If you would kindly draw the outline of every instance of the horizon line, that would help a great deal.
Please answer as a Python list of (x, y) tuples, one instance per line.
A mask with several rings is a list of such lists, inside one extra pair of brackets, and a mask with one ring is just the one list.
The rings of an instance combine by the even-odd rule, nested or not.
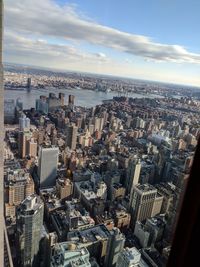
[(117, 76), (113, 74), (98, 73), (92, 72), (85, 72), (76, 70), (72, 70), (56, 68), (57, 67), (53, 68), (45, 67), (37, 65), (33, 65), (21, 63), (9, 62), (4, 62), (3, 60), (3, 65), (9, 65), (7, 64), (13, 65), (17, 65), (30, 68), (35, 68), (39, 70), (43, 70), (55, 72), (65, 73), (68, 72), (78, 73), (94, 75), (103, 76), (109, 76), (115, 78), (127, 79), (132, 80), (142, 81), (154, 83), (159, 83), (172, 86), (173, 85), (182, 87), (181, 86), (187, 87), (188, 86), (194, 88), (200, 89), (200, 86), (189, 84), (176, 83), (172, 82), (156, 80), (148, 80), (139, 78), (135, 78), (128, 76)]

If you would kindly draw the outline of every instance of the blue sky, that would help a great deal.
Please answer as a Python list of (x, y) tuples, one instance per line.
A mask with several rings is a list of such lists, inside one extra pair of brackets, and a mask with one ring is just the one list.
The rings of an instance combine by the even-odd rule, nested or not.
[(63, 4), (68, 3), (72, 4), (76, 3), (77, 7), (87, 15), (92, 18), (93, 18), (98, 22), (108, 26), (114, 27), (118, 29), (136, 34), (148, 35), (153, 37), (155, 36), (157, 40), (168, 42), (185, 42), (182, 44), (197, 44), (200, 40), (198, 35), (200, 18), (199, 20), (200, 5), (200, 1), (196, 0), (116, 0), (100, 0), (60, 1), (57, 3)]
[[(8, 33), (5, 37), (5, 43), (9, 42), (4, 54), (4, 61), (44, 66), (49, 67), (49, 61), (52, 68), (110, 74), (135, 78), (155, 80), (177, 83), (190, 84), (200, 86), (200, 40), (199, 33), (200, 15), (200, 0), (123, 0), (73, 0), (44, 0), (36, 6), (34, 0), (7, 0), (5, 4), (5, 25)], [(9, 45), (15, 41), (16, 46)]]
[(155, 39), (161, 42), (165, 42), (173, 44), (175, 43), (183, 45), (189, 48), (191, 47), (194, 51), (200, 52), (200, 38), (198, 33), (199, 31), (200, 19), (199, 15), (200, 9), (200, 0), (100, 0), (85, 0), (73, 1), (58, 0), (56, 2), (62, 5), (67, 4), (75, 4), (77, 8), (89, 17), (100, 23), (117, 29), (135, 34), (146, 35)]

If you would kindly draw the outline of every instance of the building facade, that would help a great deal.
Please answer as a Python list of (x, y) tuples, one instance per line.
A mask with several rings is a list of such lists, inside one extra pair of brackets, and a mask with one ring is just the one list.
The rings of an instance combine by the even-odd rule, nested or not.
[(133, 186), (133, 193), (131, 197), (130, 198), (130, 209), (132, 216), (132, 225), (134, 225), (136, 221), (141, 221), (148, 218), (152, 217), (159, 213), (161, 209), (163, 197), (159, 195), (156, 188), (149, 184), (139, 184), (135, 186)]
[(41, 188), (45, 188), (54, 186), (56, 183), (57, 170), (58, 158), (58, 154), (59, 150), (58, 147), (52, 146), (46, 147), (42, 147), (42, 145), (39, 149), (38, 169), (38, 175), (40, 180), (40, 184)]
[(66, 144), (70, 149), (74, 150), (76, 149), (77, 137), (77, 132), (78, 130), (77, 126), (73, 125), (70, 125), (66, 127)]
[(39, 244), (41, 236), (41, 230), (43, 222), (43, 218), (44, 208), (43, 203), (39, 196), (33, 195), (28, 197), (22, 202), (17, 211), (17, 239), (19, 254), (19, 266), (26, 267), (33, 266), (35, 267), (39, 265), (38, 260)]

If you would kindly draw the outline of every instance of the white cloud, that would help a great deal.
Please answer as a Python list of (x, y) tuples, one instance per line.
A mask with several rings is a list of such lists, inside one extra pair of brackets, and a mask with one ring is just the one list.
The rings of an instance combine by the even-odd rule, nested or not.
[(37, 60), (39, 65), (42, 61), (46, 62), (51, 61), (57, 62), (57, 64), (63, 62), (67, 67), (70, 62), (76, 63), (80, 63), (80, 60), (84, 60), (84, 62), (88, 64), (92, 62), (99, 63), (103, 63), (110, 62), (110, 60), (105, 54), (101, 53), (87, 53), (77, 49), (75, 47), (67, 45), (49, 44), (46, 40), (40, 39), (33, 40), (27, 37), (21, 36), (12, 32), (7, 31), (5, 34), (5, 39), (6, 47), (4, 55), (5, 59), (11, 60), (12, 57), (18, 57), (22, 60), (27, 64), (31, 64), (32, 59)]
[[(163, 80), (171, 82), (177, 82), (198, 85), (200, 84), (200, 80), (198, 75), (186, 75), (183, 73), (172, 73), (162, 68), (156, 71), (152, 67), (148, 68), (146, 65), (141, 67), (133, 65), (128, 58), (124, 61), (110, 60), (105, 54), (101, 52), (94, 54), (81, 51), (72, 46), (49, 44), (41, 40), (33, 40), (29, 38), (20, 36), (10, 32), (5, 33), (6, 48), (5, 57), (8, 62), (16, 62), (28, 65), (32, 65), (56, 69), (71, 70), (76, 70), (86, 72), (92, 72), (101, 74), (105, 73), (113, 75), (132, 77), (143, 79), (143, 78), (151, 80)], [(127, 59), (130, 62), (127, 65)]]
[[(47, 44), (39, 39), (44, 40), (49, 37), (60, 38), (67, 40), (84, 41), (98, 46), (107, 47), (134, 55), (140, 56), (146, 59), (151, 60), (170, 62), (175, 62), (200, 63), (200, 54), (191, 53), (183, 47), (179, 45), (162, 44), (154, 41), (145, 36), (136, 35), (120, 31), (116, 29), (98, 24), (77, 11), (73, 5), (66, 5), (62, 7), (57, 4), (52, 0), (43, 0), (39, 1), (33, 0), (6, 0), (5, 5), (5, 22), (6, 30), (16, 33), (19, 36), (30, 36), (33, 38), (38, 35), (38, 41), (31, 42), (27, 40), (22, 49), (26, 50), (32, 47), (34, 42), (34, 48), (38, 49), (37, 53), (45, 53), (44, 48)], [(61, 54), (65, 53), (67, 51), (72, 56), (73, 53), (70, 52), (68, 47), (55, 46), (53, 50), (51, 45), (51, 49), (46, 51), (52, 55)], [(99, 58), (105, 58), (101, 52), (99, 54)], [(5, 41), (5, 49), (7, 50), (8, 43)], [(43, 48), (41, 48), (41, 43), (43, 42)], [(57, 52), (54, 51), (58, 48)], [(12, 49), (15, 49), (13, 45)]]

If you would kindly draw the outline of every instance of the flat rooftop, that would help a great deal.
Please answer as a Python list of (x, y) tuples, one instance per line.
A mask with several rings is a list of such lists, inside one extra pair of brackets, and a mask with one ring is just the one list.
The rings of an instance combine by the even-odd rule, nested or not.
[(99, 241), (97, 240), (107, 239), (109, 238), (111, 234), (104, 224), (99, 225), (95, 226), (94, 226), (90, 228), (82, 230), (83, 231), (74, 232), (70, 232), (68, 236), (68, 238), (69, 240), (81, 243), (93, 243)]
[(140, 184), (136, 185), (136, 188), (141, 191), (144, 192), (153, 191), (157, 191), (157, 189), (153, 186), (149, 184)]

